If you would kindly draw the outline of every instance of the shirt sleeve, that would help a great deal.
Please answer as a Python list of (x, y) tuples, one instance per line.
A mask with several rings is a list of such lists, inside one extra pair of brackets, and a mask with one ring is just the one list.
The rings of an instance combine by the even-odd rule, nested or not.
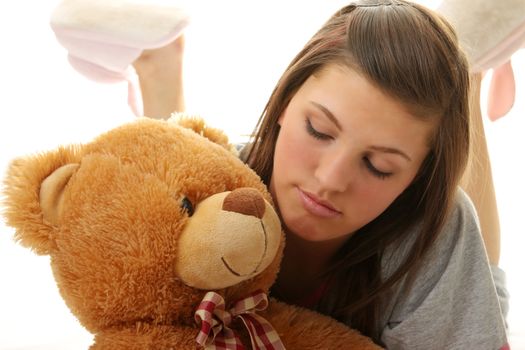
[(490, 265), (491, 270), (495, 286), (499, 301), (500, 306), (506, 329), (508, 330), (508, 326), (507, 319), (509, 308), (509, 292), (507, 288), (506, 275), (505, 271), (499, 267), (495, 265)]
[(410, 285), (401, 283), (391, 303), (381, 336), (381, 340), (387, 349), (462, 349), (495, 350), (504, 348), (507, 343), (505, 328), (484, 245), (480, 234), (478, 221), (472, 204), (464, 192), (460, 191), (452, 214), (434, 247), (424, 261), (414, 282)]

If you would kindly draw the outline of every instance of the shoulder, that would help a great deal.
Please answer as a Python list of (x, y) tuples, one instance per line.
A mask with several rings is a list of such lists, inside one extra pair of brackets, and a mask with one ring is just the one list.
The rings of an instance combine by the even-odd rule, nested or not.
[(447, 264), (457, 263), (459, 260), (472, 259), (486, 261), (486, 253), (480, 230), (479, 220), (474, 206), (471, 200), (462, 189), (458, 189), (455, 198), (453, 206), (440, 234), (429, 254), (429, 259), (433, 262), (440, 260)]
[[(431, 250), (426, 257), (422, 268), (427, 266), (433, 270), (438, 270), (443, 268), (450, 262), (450, 258), (455, 251), (462, 252), (462, 246), (471, 241), (476, 242), (472, 248), (480, 253), (484, 253), (484, 249), (480, 232), (478, 218), (475, 209), (471, 200), (463, 190), (458, 189), (451, 210), (443, 227)], [(414, 243), (415, 238), (423, 234), (420, 225), (416, 225), (407, 236), (406, 240), (390, 246), (385, 252), (383, 259), (383, 269), (384, 274), (389, 275), (399, 266), (406, 256)]]
[(475, 208), (470, 198), (463, 189), (459, 188), (456, 193), (451, 215), (448, 221), (456, 216), (460, 216), (469, 218), (470, 219), (474, 219), (477, 223), (477, 216)]
[(472, 238), (480, 238), (479, 233), (479, 220), (474, 206), (471, 200), (465, 192), (460, 188), (458, 188), (452, 209), (450, 214), (443, 229), (443, 233), (446, 235), (448, 231), (453, 231), (463, 233), (476, 236)]
[[(431, 250), (421, 263), (415, 280), (410, 284), (401, 281), (386, 302), (385, 311), (388, 316), (384, 318), (381, 328), (385, 344), (395, 347), (401, 343), (413, 349), (433, 345), (426, 343), (430, 338), (436, 344), (442, 344), (437, 348), (456, 348), (460, 343), (469, 348), (494, 349), (501, 347), (505, 341), (505, 331), (490, 269), (479, 227), (477, 215), (472, 202), (462, 190), (458, 190), (453, 207), (440, 235)], [(416, 228), (414, 234), (425, 234)]]
[(434, 246), (429, 255), (429, 259), (434, 262), (444, 256), (448, 257), (446, 263), (449, 268), (456, 266), (457, 273), (465, 272), (470, 265), (470, 269), (488, 271), (488, 260), (485, 247), (481, 233), (478, 215), (472, 202), (468, 196), (462, 189), (458, 189), (456, 194), (454, 203), (449, 216)]
[[(441, 277), (445, 273), (459, 273), (465, 269), (465, 263), (475, 263), (475, 267), (480, 262), (484, 265), (487, 259), (484, 244), (481, 236), (478, 217), (472, 202), (463, 190), (458, 189), (449, 215), (439, 235), (430, 250), (420, 263), (418, 276), (422, 275), (417, 280), (427, 287), (423, 289), (431, 288)], [(408, 235), (408, 240), (392, 246), (385, 252), (383, 264), (384, 274), (389, 275), (403, 261), (413, 244), (416, 237), (425, 234), (417, 224)]]
[(444, 268), (448, 269), (448, 273), (458, 275), (458, 278), (464, 274), (476, 272), (489, 272), (486, 252), (480, 230), (479, 220), (474, 206), (471, 200), (462, 189), (458, 189), (452, 210), (433, 248), (430, 252), (425, 265), (428, 269), (437, 264)]
[(251, 149), (252, 143), (246, 142), (242, 142), (244, 143), (239, 143), (235, 144), (235, 147), (238, 152), (239, 156), (239, 157), (242, 161), (246, 163), (248, 155)]

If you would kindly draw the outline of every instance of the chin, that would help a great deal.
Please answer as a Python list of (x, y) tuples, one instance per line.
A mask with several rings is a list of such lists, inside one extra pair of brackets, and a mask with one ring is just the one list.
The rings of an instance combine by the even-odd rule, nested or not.
[(294, 236), (303, 240), (312, 242), (323, 241), (327, 239), (326, 234), (327, 230), (325, 230), (318, 228), (312, 227), (312, 225), (305, 224), (305, 219), (291, 220), (293, 224), (285, 226), (288, 233), (294, 235)]

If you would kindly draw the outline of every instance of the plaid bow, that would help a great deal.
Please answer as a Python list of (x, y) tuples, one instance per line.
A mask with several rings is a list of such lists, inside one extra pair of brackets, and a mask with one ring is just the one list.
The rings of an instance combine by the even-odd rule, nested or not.
[(203, 299), (195, 313), (195, 320), (201, 329), (196, 339), (197, 343), (209, 350), (244, 350), (244, 346), (236, 334), (228, 327), (233, 319), (238, 317), (242, 320), (249, 332), (251, 340), (252, 349), (271, 350), (278, 350), (285, 349), (277, 333), (268, 321), (255, 313), (265, 309), (268, 305), (268, 300), (266, 294), (260, 290), (251, 295), (236, 302), (234, 306), (229, 310), (225, 310), (225, 301), (220, 295), (214, 292), (208, 292)]

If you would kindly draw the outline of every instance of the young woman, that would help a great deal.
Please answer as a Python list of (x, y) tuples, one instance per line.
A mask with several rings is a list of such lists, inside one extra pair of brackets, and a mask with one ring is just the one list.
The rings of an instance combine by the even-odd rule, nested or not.
[[(289, 303), (305, 306), (329, 315), (361, 331), (383, 346), (394, 349), (500, 349), (506, 347), (505, 329), (473, 204), (458, 185), (468, 160), (469, 148), (469, 83), (468, 66), (452, 29), (442, 18), (422, 6), (402, 0), (363, 1), (342, 8), (319, 30), (289, 65), (273, 92), (263, 112), (250, 148), (245, 153), (247, 162), (270, 188), (288, 238), (280, 274), (272, 292), (274, 296)], [(140, 79), (146, 116), (163, 117), (183, 106), (180, 61), (183, 43), (181, 39), (159, 50), (145, 52), (134, 64)], [(169, 73), (159, 67), (178, 66)]]

